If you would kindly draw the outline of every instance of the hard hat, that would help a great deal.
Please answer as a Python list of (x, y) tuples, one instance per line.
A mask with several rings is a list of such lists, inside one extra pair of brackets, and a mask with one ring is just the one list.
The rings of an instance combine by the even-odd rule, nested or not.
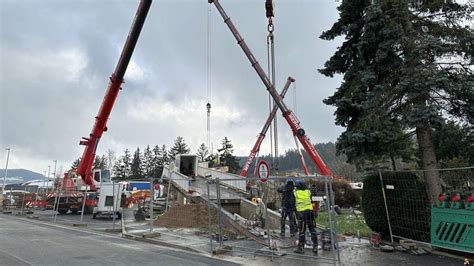
[(286, 181), (287, 184), (294, 183), (294, 180), (292, 178), (288, 178)]
[(296, 186), (299, 187), (303, 186), (304, 184), (304, 183), (301, 179), (297, 179), (295, 182)]

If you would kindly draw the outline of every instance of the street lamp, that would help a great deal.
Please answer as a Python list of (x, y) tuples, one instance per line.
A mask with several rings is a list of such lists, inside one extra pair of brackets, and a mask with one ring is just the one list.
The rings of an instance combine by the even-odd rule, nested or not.
[(51, 167), (49, 164), (48, 169), (48, 173), (47, 177), (46, 190), (47, 192), (49, 189), (50, 175), (50, 171)]
[(43, 182), (43, 189), (42, 187), (43, 191), (43, 195), (45, 193), (46, 179), (46, 171), (43, 171), (44, 175)]
[(4, 189), (6, 184), (6, 180), (8, 168), (9, 156), (10, 152), (10, 148), (6, 148), (5, 150), (7, 150), (7, 155), (6, 164), (4, 176), (3, 185), (3, 189)]
[[(57, 176), (56, 172), (57, 160), (53, 160), (54, 164), (55, 162), (54, 167), (54, 169), (53, 178), (55, 184), (57, 180), (56, 181), (57, 177), (55, 176)], [(53, 185), (53, 189), (54, 191), (54, 187)]]

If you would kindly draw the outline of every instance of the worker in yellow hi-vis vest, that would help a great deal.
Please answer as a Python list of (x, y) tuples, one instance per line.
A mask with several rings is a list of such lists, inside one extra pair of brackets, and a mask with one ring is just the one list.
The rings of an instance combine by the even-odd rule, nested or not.
[(299, 232), (299, 237), (298, 246), (296, 250), (294, 250), (295, 253), (304, 254), (305, 237), (307, 226), (311, 234), (311, 239), (313, 243), (313, 247), (312, 250), (314, 254), (318, 254), (317, 234), (316, 236), (313, 208), (311, 200), (311, 193), (304, 182), (298, 179), (295, 183), (296, 189), (294, 193), (295, 194), (295, 198), (297, 217), (299, 222), (298, 226)]

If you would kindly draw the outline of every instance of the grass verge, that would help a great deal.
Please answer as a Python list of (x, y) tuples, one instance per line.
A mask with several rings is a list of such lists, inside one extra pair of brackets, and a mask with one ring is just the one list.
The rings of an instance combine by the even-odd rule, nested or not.
[[(351, 214), (344, 214), (340, 215), (335, 215), (335, 221), (336, 229), (338, 234), (350, 235), (354, 235), (356, 236), (360, 234), (361, 237), (369, 237), (371, 233), (370, 229), (365, 222), (364, 218), (362, 214), (357, 215)], [(321, 212), (316, 220), (318, 224), (321, 224), (327, 227), (329, 223), (328, 214), (327, 212)]]

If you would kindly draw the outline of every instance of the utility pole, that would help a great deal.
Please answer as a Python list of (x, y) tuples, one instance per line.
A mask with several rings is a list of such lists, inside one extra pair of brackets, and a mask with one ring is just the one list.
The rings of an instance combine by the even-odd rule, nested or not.
[[(54, 184), (58, 182), (55, 182), (59, 180), (58, 179), (56, 171), (57, 164), (57, 160), (53, 160), (54, 164), (55, 162), (54, 166), (54, 170), (53, 175)], [(51, 190), (54, 190), (54, 186), (53, 184), (53, 189)]]
[(46, 190), (47, 192), (49, 190), (50, 172), (51, 167), (49, 164), (48, 169), (48, 173), (47, 177)]
[(3, 185), (3, 189), (4, 189), (6, 184), (6, 180), (8, 168), (9, 156), (10, 152), (10, 148), (6, 148), (5, 150), (7, 150), (7, 155), (6, 164), (4, 176)]
[(46, 171), (43, 171), (44, 175), (42, 176), (44, 176), (43, 181), (43, 189), (42, 187), (43, 191), (43, 193), (42, 191), (43, 195), (44, 195), (46, 191), (45, 192), (45, 188), (46, 184), (45, 186), (46, 182)]

